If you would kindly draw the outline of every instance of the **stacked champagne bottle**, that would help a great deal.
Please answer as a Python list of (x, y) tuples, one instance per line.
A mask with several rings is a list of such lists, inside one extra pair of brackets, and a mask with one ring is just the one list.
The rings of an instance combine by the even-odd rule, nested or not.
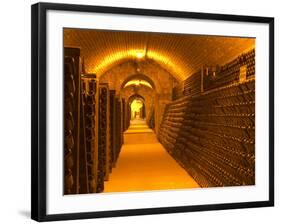
[(193, 97), (184, 97), (168, 105), (165, 112), (159, 133), (159, 139), (168, 151), (194, 178), (202, 187), (219, 186), (250, 185), (255, 183), (255, 80), (253, 79), (241, 84), (238, 83), (206, 92)]

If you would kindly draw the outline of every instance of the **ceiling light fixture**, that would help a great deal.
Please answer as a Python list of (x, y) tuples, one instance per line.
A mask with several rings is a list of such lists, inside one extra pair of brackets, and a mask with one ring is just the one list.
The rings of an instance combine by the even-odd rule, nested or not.
[(145, 55), (145, 53), (140, 51), (138, 51), (136, 52), (136, 56), (138, 59), (142, 59)]

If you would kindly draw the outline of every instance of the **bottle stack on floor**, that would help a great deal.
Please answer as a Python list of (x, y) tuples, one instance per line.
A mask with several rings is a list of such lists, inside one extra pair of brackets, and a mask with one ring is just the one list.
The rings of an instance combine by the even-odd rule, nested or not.
[[(249, 185), (255, 184), (255, 82), (252, 57), (255, 54), (252, 51), (242, 56), (248, 64), (247, 69), (247, 80), (243, 82), (236, 81), (219, 88), (215, 85), (207, 87), (211, 90), (184, 96), (167, 105), (159, 133), (158, 138), (167, 150), (188, 172), (203, 187)], [(243, 61), (240, 56), (236, 61)]]

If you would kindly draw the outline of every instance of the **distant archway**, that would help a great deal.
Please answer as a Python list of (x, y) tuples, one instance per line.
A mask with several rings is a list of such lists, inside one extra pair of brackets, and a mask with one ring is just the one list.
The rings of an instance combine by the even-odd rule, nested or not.
[[(109, 83), (110, 89), (115, 89), (117, 95), (123, 90), (125, 85), (130, 81), (134, 79), (139, 80), (143, 80), (147, 82), (151, 85), (153, 90), (158, 94), (162, 94), (165, 90), (163, 90), (171, 87), (169, 86), (174, 86), (177, 82), (172, 75), (165, 70), (160, 66), (150, 61), (142, 61), (137, 64), (133, 61), (128, 61), (114, 67), (99, 77), (99, 81), (102, 83)], [(138, 86), (143, 86), (142, 84)]]
[(131, 104), (134, 99), (139, 99), (143, 102), (145, 102), (145, 98), (142, 96), (138, 94), (133, 94), (135, 95), (131, 95), (128, 99), (128, 103), (130, 106), (130, 102)]
[[(127, 107), (126, 116), (126, 130), (130, 125), (131, 120), (136, 119), (140, 119), (145, 120), (146, 116), (146, 112), (145, 99), (144, 97), (138, 94), (135, 94), (131, 96), (128, 98), (126, 109)], [(138, 115), (137, 113), (136, 115), (132, 109), (132, 105), (134, 101), (140, 101), (142, 105), (142, 106), (141, 110), (138, 111)]]
[(132, 75), (125, 79), (121, 85), (121, 89), (123, 89), (126, 85), (129, 82), (133, 80), (141, 80), (139, 81), (143, 80), (148, 83), (149, 83), (151, 87), (155, 90), (156, 90), (156, 87), (152, 79), (147, 76), (143, 74), (135, 74), (133, 75)]
[(145, 103), (141, 100), (137, 98), (136, 98), (131, 102), (130, 106), (130, 110), (131, 112), (130, 114), (131, 120), (143, 120), (147, 117), (144, 116), (146, 115), (145, 108)]

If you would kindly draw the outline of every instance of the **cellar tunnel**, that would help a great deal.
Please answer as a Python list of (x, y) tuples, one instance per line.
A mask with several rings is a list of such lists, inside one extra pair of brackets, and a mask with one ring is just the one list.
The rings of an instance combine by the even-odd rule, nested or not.
[(137, 94), (130, 96), (127, 107), (128, 107), (129, 111), (128, 115), (128, 119), (130, 122), (137, 119), (142, 119), (143, 121), (146, 117), (145, 99), (141, 96)]
[(64, 130), (65, 134), (64, 163), (64, 194), (75, 194), (183, 189), (251, 185), (255, 185), (255, 38), (225, 37), (221, 36), (108, 31), (75, 29), (66, 28), (64, 32), (64, 92)]

